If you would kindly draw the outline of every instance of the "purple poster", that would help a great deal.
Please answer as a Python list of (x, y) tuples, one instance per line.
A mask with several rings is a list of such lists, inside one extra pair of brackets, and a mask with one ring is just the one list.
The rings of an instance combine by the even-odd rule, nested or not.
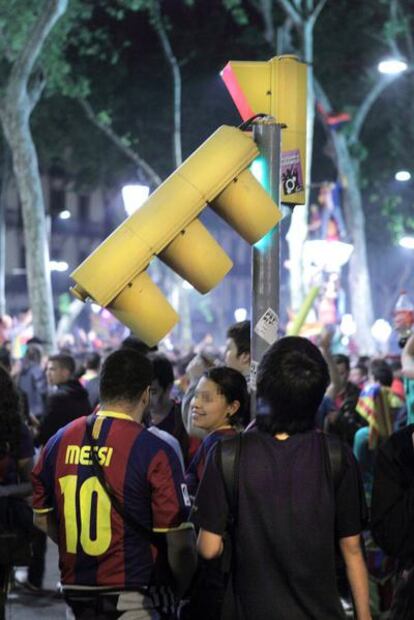
[(302, 169), (300, 155), (300, 150), (292, 150), (288, 151), (282, 152), (281, 157), (281, 176), (283, 192), (286, 195), (291, 195), (303, 191), (304, 187)]

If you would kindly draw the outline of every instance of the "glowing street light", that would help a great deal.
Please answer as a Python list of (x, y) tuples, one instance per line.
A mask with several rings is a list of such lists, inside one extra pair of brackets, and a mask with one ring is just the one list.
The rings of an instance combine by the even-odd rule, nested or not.
[(340, 329), (343, 335), (348, 338), (355, 334), (356, 330), (356, 324), (351, 314), (344, 314), (342, 317), (341, 323), (340, 325)]
[(69, 210), (65, 209), (66, 210), (61, 211), (58, 216), (60, 220), (67, 220), (71, 218), (71, 213)]
[(68, 270), (69, 266), (67, 262), (63, 261), (56, 261), (53, 260), (49, 261), (49, 267), (51, 271), (64, 272)]
[(410, 180), (411, 179), (411, 175), (409, 171), (403, 170), (399, 171), (395, 174), (395, 180), (399, 181), (400, 182), (406, 182)]
[(411, 249), (410, 250), (414, 249), (414, 237), (410, 236), (403, 236), (399, 241), (399, 245), (407, 249)]
[(342, 266), (348, 262), (353, 251), (353, 245), (340, 241), (316, 240), (309, 240), (304, 243), (304, 261), (308, 264), (313, 263), (318, 269), (330, 272), (338, 272)]
[(408, 67), (406, 62), (400, 59), (394, 58), (389, 58), (382, 61), (378, 64), (378, 71), (383, 74), (391, 75), (395, 75), (406, 71)]
[(392, 327), (389, 322), (383, 319), (377, 319), (374, 323), (371, 328), (371, 333), (375, 340), (380, 344), (385, 345), (388, 341), (391, 335), (392, 331)]
[(125, 210), (128, 216), (129, 216), (136, 212), (142, 205), (147, 199), (149, 195), (149, 188), (150, 187), (138, 184), (132, 185), (127, 185), (123, 187), (121, 191)]
[(243, 307), (238, 307), (234, 312), (234, 317), (237, 322), (239, 322), (243, 321), (247, 319), (247, 309)]

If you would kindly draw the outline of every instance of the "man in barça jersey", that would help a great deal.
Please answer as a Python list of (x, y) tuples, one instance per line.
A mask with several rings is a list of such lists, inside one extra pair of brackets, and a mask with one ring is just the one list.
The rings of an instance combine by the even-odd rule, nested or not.
[[(129, 349), (116, 351), (109, 356), (103, 365), (100, 381), (101, 407), (93, 418), (79, 418), (58, 431), (47, 443), (33, 472), (35, 525), (44, 531), (58, 544), (62, 585), (66, 599), (77, 619), (167, 620), (175, 617), (176, 600), (188, 587), (196, 562), (192, 527), (186, 520), (190, 503), (179, 460), (169, 445), (146, 430), (141, 424), (142, 415), (149, 402), (152, 377), (151, 362), (141, 354)], [(112, 500), (97, 478), (98, 471), (90, 456), (93, 449), (103, 475), (121, 505), (123, 516), (114, 508)], [(158, 532), (157, 541), (151, 533)], [(169, 587), (173, 582), (175, 593)], [(88, 436), (87, 424), (92, 434)]]

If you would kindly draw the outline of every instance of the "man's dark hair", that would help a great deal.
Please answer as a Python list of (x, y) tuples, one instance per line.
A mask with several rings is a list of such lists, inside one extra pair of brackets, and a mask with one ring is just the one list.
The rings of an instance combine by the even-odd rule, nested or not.
[(25, 356), (25, 361), (31, 362), (35, 364), (40, 364), (42, 359), (42, 351), (41, 347), (37, 344), (29, 344), (26, 351)]
[(166, 356), (162, 354), (152, 354), (150, 357), (153, 367), (153, 379), (157, 380), (163, 391), (174, 383), (174, 373), (172, 364)]
[(113, 402), (122, 400), (132, 402), (137, 401), (147, 387), (151, 384), (152, 378), (152, 365), (149, 359), (140, 353), (131, 349), (122, 349), (113, 352), (108, 356), (103, 364), (100, 376), (100, 396), (102, 402)]
[(101, 356), (96, 352), (91, 352), (86, 355), (85, 361), (85, 365), (86, 369), (98, 371), (101, 363)]
[(234, 324), (229, 327), (226, 334), (226, 338), (231, 338), (235, 343), (237, 350), (237, 354), (238, 356), (244, 353), (250, 354), (250, 320), (246, 320)]
[(347, 355), (343, 354), (335, 354), (333, 357), (335, 363), (338, 364), (344, 364), (348, 372), (350, 369), (350, 359)]
[(157, 350), (157, 345), (150, 347), (142, 341), (134, 336), (132, 335), (125, 338), (122, 342), (120, 346), (120, 350), (127, 349), (132, 349), (144, 355), (146, 355), (151, 352)]
[(60, 354), (51, 355), (48, 359), (49, 362), (53, 362), (57, 364), (61, 368), (63, 368), (69, 371), (71, 375), (74, 375), (76, 367), (75, 359), (70, 355), (62, 353), (58, 353)]
[(358, 362), (355, 366), (356, 369), (360, 370), (361, 374), (366, 377), (368, 374), (368, 367), (364, 364), (362, 362)]
[(308, 340), (301, 337), (292, 336), (283, 338), (270, 347), (263, 357), (258, 369), (257, 384), (258, 407), (256, 421), (259, 429), (273, 435), (284, 432), (290, 434), (307, 431), (314, 427), (315, 415), (322, 400), (330, 379), (327, 365), (319, 349)]
[(385, 360), (381, 359), (373, 359), (370, 364), (370, 371), (375, 381), (386, 387), (391, 387), (393, 380), (393, 375), (392, 370), (389, 365)]

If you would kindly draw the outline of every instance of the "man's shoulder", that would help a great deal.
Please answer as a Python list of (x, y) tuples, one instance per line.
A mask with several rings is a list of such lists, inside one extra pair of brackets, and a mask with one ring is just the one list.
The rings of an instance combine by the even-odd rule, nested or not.
[(178, 440), (170, 433), (162, 429), (155, 425), (143, 430), (143, 440), (151, 446), (154, 450), (164, 449), (166, 445), (170, 448), (173, 445), (179, 445)]
[(177, 441), (171, 434), (155, 426), (151, 431), (146, 428), (142, 429), (137, 439), (140, 443), (140, 449), (147, 453), (148, 456), (154, 456), (161, 451), (165, 452), (168, 455), (175, 452), (174, 451), (171, 440)]

